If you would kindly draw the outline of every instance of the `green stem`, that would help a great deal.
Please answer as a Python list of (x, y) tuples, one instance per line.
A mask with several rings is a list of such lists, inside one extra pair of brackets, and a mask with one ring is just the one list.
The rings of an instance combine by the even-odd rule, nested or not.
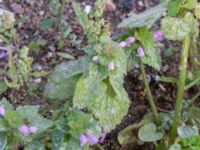
[(64, 12), (64, 9), (67, 2), (67, 0), (63, 0), (60, 2), (62, 2), (61, 5), (60, 14), (61, 16)]
[(182, 58), (181, 56), (180, 68), (178, 84), (178, 89), (176, 103), (175, 110), (175, 114), (171, 131), (170, 132), (169, 146), (170, 146), (174, 143), (176, 136), (177, 130), (178, 124), (179, 126), (181, 112), (182, 108), (182, 105), (184, 93), (184, 89), (186, 76), (187, 68), (188, 54), (190, 42), (190, 36), (188, 36), (184, 38), (183, 42), (182, 46), (183, 44)]
[(153, 114), (155, 118), (156, 124), (159, 125), (160, 125), (160, 120), (159, 115), (157, 111), (156, 106), (153, 99), (152, 93), (151, 93), (149, 85), (146, 77), (146, 73), (144, 67), (144, 66), (141, 59), (139, 60), (140, 68), (140, 69), (142, 76), (144, 84), (147, 94), (149, 103), (151, 107)]

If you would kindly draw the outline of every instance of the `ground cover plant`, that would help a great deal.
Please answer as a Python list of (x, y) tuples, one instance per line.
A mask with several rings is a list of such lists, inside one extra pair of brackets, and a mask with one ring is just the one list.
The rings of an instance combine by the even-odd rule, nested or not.
[[(3, 3), (0, 9), (0, 95), (0, 149), (4, 150), (50, 150), (115, 150), (119, 149), (124, 150), (140, 149), (157, 150), (200, 150), (199, 119), (200, 109), (198, 103), (200, 95), (199, 86), (200, 82), (199, 33), (200, 3), (196, 0), (162, 0), (150, 7), (136, 13), (130, 13), (121, 19), (116, 5), (111, 0), (81, 1), (72, 0), (24, 1), (16, 2), (11, 0)], [(134, 4), (131, 0), (116, 1), (126, 11), (130, 11)], [(35, 8), (37, 12), (33, 12), (33, 16), (25, 14), (29, 12), (26, 6)], [(165, 93), (174, 95), (169, 102), (171, 107), (163, 106), (169, 98)], [(115, 12), (119, 14), (113, 19), (120, 19), (117, 23), (111, 20), (113, 16), (106, 16)], [(172, 76), (167, 73), (172, 70), (174, 64), (177, 65)], [(144, 7), (143, 1), (137, 1), (137, 7)], [(132, 78), (127, 83), (126, 78), (132, 74)], [(169, 63), (167, 72), (166, 69), (165, 62)], [(36, 22), (32, 22), (31, 18), (36, 18)], [(159, 103), (163, 104), (161, 109)], [(139, 84), (139, 92), (137, 88)]]

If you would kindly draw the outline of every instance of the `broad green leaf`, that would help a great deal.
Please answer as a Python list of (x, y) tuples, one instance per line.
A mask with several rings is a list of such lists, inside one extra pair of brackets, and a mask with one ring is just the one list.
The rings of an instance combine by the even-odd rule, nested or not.
[(4, 93), (7, 89), (8, 87), (4, 81), (0, 81), (0, 94)]
[(109, 54), (112, 55), (112, 61), (115, 65), (115, 69), (112, 71), (107, 71), (107, 59), (103, 55), (100, 59), (100, 63), (106, 66), (102, 66), (99, 64), (91, 63), (89, 68), (89, 72), (82, 76), (79, 80), (76, 87), (75, 95), (73, 99), (74, 106), (76, 106), (81, 109), (86, 108), (96, 117), (99, 123), (104, 129), (107, 132), (111, 131), (121, 120), (126, 113), (129, 105), (128, 98), (123, 86), (123, 77), (126, 71), (126, 57), (122, 49), (118, 49), (112, 50), (113, 47), (111, 45), (107, 45), (103, 48), (109, 48)]
[(25, 119), (29, 121), (30, 125), (35, 126), (37, 127), (39, 132), (41, 132), (50, 127), (53, 125), (53, 122), (43, 117), (39, 114), (38, 115), (39, 107), (40, 106), (21, 106), (17, 108), (16, 111), (20, 116), (20, 118)]
[(192, 136), (194, 137), (186, 138), (182, 138), (179, 143), (181, 145), (182, 149), (183, 150), (199, 150), (200, 148), (200, 136)]
[(194, 9), (197, 4), (197, 0), (188, 0), (190, 1), (187, 0), (185, 4), (185, 7), (188, 9)]
[(138, 140), (137, 133), (139, 128), (144, 125), (144, 122), (138, 122), (140, 123), (136, 123), (132, 125), (130, 125), (125, 128), (118, 133), (118, 137), (117, 138), (120, 145), (124, 145), (130, 143), (137, 143), (137, 138)]
[(173, 144), (170, 148), (169, 150), (182, 150), (181, 145), (179, 144)]
[(94, 135), (98, 137), (101, 135), (101, 129), (97, 121), (95, 120), (91, 114), (87, 114), (82, 112), (79, 110), (75, 108), (72, 112), (71, 111), (68, 117), (67, 116), (68, 120), (68, 125), (70, 128), (69, 132), (72, 136), (76, 138), (76, 137), (80, 137), (81, 134), (85, 134)]
[(196, 136), (200, 133), (198, 133), (198, 128), (195, 126), (182, 126), (178, 127), (177, 131), (178, 135), (182, 138), (187, 138), (191, 137)]
[(168, 4), (167, 11), (169, 16), (174, 16), (179, 13), (180, 10), (179, 3), (178, 1), (172, 1)]
[(51, 19), (47, 19), (43, 20), (40, 24), (40, 27), (42, 30), (46, 30), (52, 27), (52, 23)]
[(62, 99), (66, 99), (72, 97), (74, 93), (76, 83), (82, 73), (86, 71), (88, 68), (88, 58), (84, 57), (82, 57), (77, 60), (72, 61), (58, 65), (55, 69), (55, 70), (50, 77), (49, 76), (48, 82), (45, 86), (44, 95), (45, 96), (51, 99), (57, 99), (61, 100)]
[(55, 129), (52, 134), (52, 150), (59, 150), (59, 149), (61, 145), (62, 139), (64, 135), (64, 133), (57, 129)]
[(191, 35), (195, 38), (197, 38), (199, 34), (199, 22), (197, 21), (192, 13), (188, 12), (189, 13), (186, 13), (183, 19), (187, 24), (188, 22), (189, 27), (190, 25), (191, 31)]
[(79, 140), (76, 139), (71, 137), (68, 141), (63, 141), (63, 143), (62, 143), (60, 148), (58, 149), (61, 150), (82, 150), (82, 146), (81, 148)]
[(145, 56), (141, 58), (143, 63), (148, 65), (158, 70), (160, 70), (161, 66), (161, 60), (160, 51), (157, 47), (154, 39), (152, 35), (147, 28), (140, 28), (138, 32), (135, 33), (135, 37), (140, 41), (144, 49), (145, 55)]
[(4, 132), (0, 132), (0, 150), (4, 150), (7, 144), (7, 134)]
[(141, 140), (145, 142), (154, 142), (162, 139), (163, 135), (163, 133), (158, 131), (157, 130), (156, 126), (154, 123), (150, 123), (145, 125), (139, 129), (138, 135), (140, 139)]
[(7, 123), (5, 119), (1, 117), (0, 120), (0, 132), (4, 132), (8, 130), (8, 128)]
[(25, 146), (24, 150), (45, 150), (45, 146), (42, 141), (34, 141), (30, 143), (26, 146)]
[(55, 15), (55, 16), (59, 14), (59, 10), (61, 6), (60, 2), (57, 0), (49, 0), (49, 5), (48, 5), (50, 10), (53, 15)]
[(6, 111), (7, 110), (13, 110), (13, 107), (11, 103), (4, 97), (0, 100), (0, 106), (4, 107)]
[(191, 32), (192, 30), (189, 24), (182, 19), (170, 17), (166, 17), (162, 20), (161, 27), (162, 25), (162, 30), (164, 34), (165, 37), (170, 40), (176, 41), (176, 40), (180, 41), (181, 40)]
[(118, 26), (118, 28), (135, 28), (147, 26), (147, 27), (151, 27), (163, 14), (166, 10), (166, 4), (160, 4), (156, 6), (139, 14), (133, 14), (129, 17), (123, 20)]

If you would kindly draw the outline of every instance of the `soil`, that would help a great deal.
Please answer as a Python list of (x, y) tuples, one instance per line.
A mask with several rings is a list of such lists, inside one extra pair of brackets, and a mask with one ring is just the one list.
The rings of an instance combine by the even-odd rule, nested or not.
[[(14, 45), (21, 47), (24, 45), (28, 45), (39, 38), (47, 39), (47, 43), (41, 47), (39, 53), (31, 52), (31, 56), (34, 58), (33, 67), (33, 71), (38, 70), (44, 70), (50, 73), (54, 69), (55, 65), (67, 60), (56, 55), (56, 52), (58, 52), (57, 44), (58, 40), (58, 36), (56, 32), (50, 29), (46, 31), (41, 30), (38, 26), (43, 19), (50, 17), (55, 20), (55, 18), (51, 16), (50, 11), (47, 4), (48, 0), (6, 0), (4, 4), (8, 9), (14, 12), (17, 18), (24, 16), (28, 16), (29, 18), (26, 22), (20, 25), (16, 26), (18, 37)], [(124, 118), (120, 124), (108, 135), (102, 145), (107, 150), (154, 150), (153, 146), (148, 144), (141, 146), (132, 146), (128, 145), (122, 146), (118, 143), (117, 138), (118, 132), (125, 128), (127, 126), (139, 121), (146, 112), (150, 111), (150, 108), (148, 104), (146, 95), (138, 68), (135, 68), (127, 74), (124, 79), (124, 86), (129, 96), (131, 103), (128, 114)], [(180, 48), (180, 45), (165, 41), (164, 40), (161, 47), (163, 58), (163, 70), (158, 72), (146, 66), (147, 74), (151, 77), (150, 86), (155, 99), (158, 110), (162, 112), (169, 112), (174, 106), (176, 95), (177, 84), (166, 84), (155, 80), (156, 75), (163, 76), (177, 77), (177, 73), (180, 56), (180, 51), (176, 51), (176, 54), (166, 59), (164, 56), (164, 51), (168, 48), (172, 46)], [(116, 26), (123, 18), (127, 17), (130, 12), (137, 13), (141, 12), (159, 3), (159, 0), (116, 0), (115, 3), (117, 7), (116, 11), (110, 12), (105, 12), (104, 17), (110, 23), (112, 35), (121, 32)], [(8, 90), (5, 94), (1, 95), (13, 100), (12, 102), (17, 106), (18, 105), (35, 104), (48, 105), (49, 102), (41, 96), (43, 85), (47, 82), (47, 77), (42, 77), (40, 87), (32, 94), (28, 94), (28, 85), (19, 91), (13, 90)], [(71, 26), (78, 39), (82, 41), (83, 46), (87, 41), (82, 29), (76, 20), (74, 13), (70, 4), (68, 4), (65, 9), (63, 17)], [(66, 52), (72, 55), (76, 58), (85, 55), (67, 41), (65, 41), (65, 47), (58, 51)], [(82, 6), (88, 5), (92, 5), (94, 1), (84, 0), (79, 0)], [(186, 92), (185, 98), (191, 98), (191, 94), (195, 93), (195, 89), (193, 89), (187, 93)], [(32, 77), (32, 82), (36, 82), (36, 78)]]

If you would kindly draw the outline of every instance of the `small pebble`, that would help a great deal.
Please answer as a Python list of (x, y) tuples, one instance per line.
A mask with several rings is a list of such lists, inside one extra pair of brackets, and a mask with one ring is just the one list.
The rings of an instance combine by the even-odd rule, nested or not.
[(141, 7), (145, 6), (144, 5), (143, 1), (138, 1), (138, 5)]

